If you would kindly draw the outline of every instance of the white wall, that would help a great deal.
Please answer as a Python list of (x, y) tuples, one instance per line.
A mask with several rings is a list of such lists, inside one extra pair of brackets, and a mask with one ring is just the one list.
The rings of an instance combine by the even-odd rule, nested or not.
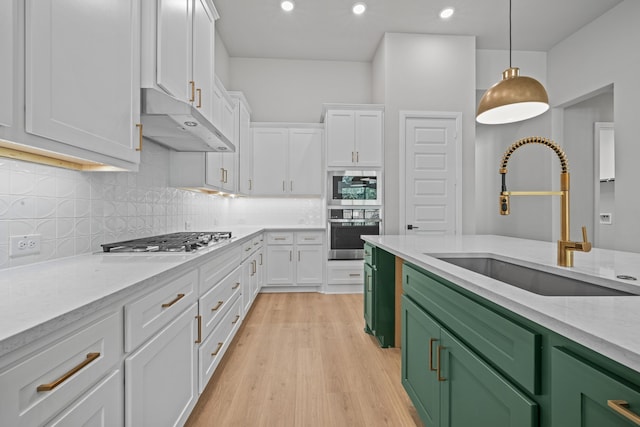
[(226, 89), (243, 91), (253, 111), (251, 120), (259, 122), (306, 122), (319, 123), (323, 103), (371, 103), (371, 63), (365, 62), (294, 60), (275, 59), (241, 58), (231, 57), (230, 62), (230, 82)]
[(640, 50), (637, 46), (640, 39), (640, 26), (637, 21), (640, 16), (640, 3), (636, 0), (626, 0), (554, 47), (548, 53), (548, 89), (553, 107), (562, 106), (613, 83), (616, 142), (616, 164), (615, 207), (617, 219), (616, 230), (616, 249), (640, 252), (640, 228), (637, 223), (640, 216), (640, 198), (637, 191), (640, 175), (638, 164), (640, 158), (638, 102), (640, 98), (640, 85), (637, 80), (640, 73)]
[(214, 57), (214, 63), (215, 73), (228, 91), (229, 89), (229, 62), (230, 58), (224, 42), (216, 30), (215, 38)]
[[(509, 50), (498, 50), (478, 49), (476, 52), (476, 89), (481, 90), (485, 90), (501, 80), (503, 71), (509, 67)], [(520, 68), (520, 75), (534, 78), (546, 87), (547, 71), (547, 56), (546, 52), (529, 51), (512, 51), (512, 66)]]
[[(473, 95), (475, 91), (475, 38), (468, 36), (445, 36), (435, 35), (387, 33), (378, 49), (374, 63), (376, 79), (376, 99), (384, 93), (385, 111), (385, 174), (386, 234), (399, 234), (399, 177), (405, 173), (399, 170), (399, 110), (412, 110), (462, 112), (463, 204), (462, 209), (463, 233), (471, 234), (475, 233), (475, 218), (474, 214), (475, 196), (475, 102)], [(384, 89), (379, 87), (383, 78)]]

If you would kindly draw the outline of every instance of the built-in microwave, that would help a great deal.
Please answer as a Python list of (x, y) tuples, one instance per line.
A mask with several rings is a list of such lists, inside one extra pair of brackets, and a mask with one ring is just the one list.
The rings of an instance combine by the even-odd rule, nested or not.
[(330, 205), (382, 205), (382, 193), (379, 173), (376, 171), (330, 171), (328, 186), (330, 198), (327, 203)]

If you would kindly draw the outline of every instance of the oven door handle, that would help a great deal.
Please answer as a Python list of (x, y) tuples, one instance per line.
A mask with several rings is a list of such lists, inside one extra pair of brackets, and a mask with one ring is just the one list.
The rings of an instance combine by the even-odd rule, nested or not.
[(358, 218), (356, 219), (329, 219), (328, 222), (333, 223), (347, 223), (356, 222), (354, 223), (371, 222), (380, 223), (382, 220), (378, 218)]

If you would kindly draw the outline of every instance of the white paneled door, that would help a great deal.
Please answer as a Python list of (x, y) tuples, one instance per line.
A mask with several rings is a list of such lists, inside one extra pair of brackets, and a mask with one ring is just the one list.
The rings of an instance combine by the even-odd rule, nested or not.
[(460, 172), (460, 142), (461, 138), (459, 129), (460, 117), (455, 113), (448, 114), (438, 113), (401, 113), (401, 124), (405, 132), (401, 132), (401, 139), (404, 143), (404, 167), (400, 168), (401, 178), (404, 182), (404, 215), (401, 214), (402, 227), (406, 234), (445, 235), (460, 233), (460, 191), (458, 187)]

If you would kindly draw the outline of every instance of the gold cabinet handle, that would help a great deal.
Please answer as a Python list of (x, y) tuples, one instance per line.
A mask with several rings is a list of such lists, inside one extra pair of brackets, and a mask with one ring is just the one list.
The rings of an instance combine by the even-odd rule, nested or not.
[(432, 338), (429, 341), (429, 370), (432, 371), (437, 371), (437, 368), (433, 368), (433, 343), (438, 341), (438, 339)]
[(437, 369), (436, 367), (437, 373), (437, 378), (439, 382), (447, 381), (446, 380), (446, 378), (442, 377), (441, 374), (441, 350), (445, 348), (445, 347), (438, 345), (437, 348)]
[(290, 191), (293, 192), (293, 181), (290, 181)]
[(240, 315), (236, 315), (236, 316), (235, 320), (230, 323), (235, 324), (238, 322), (238, 321), (240, 317)]
[(54, 389), (67, 380), (80, 370), (88, 365), (99, 357), (101, 353), (89, 353), (86, 355), (86, 359), (54, 381), (46, 384), (42, 384), (37, 387), (37, 392), (41, 392), (50, 391)]
[(284, 237), (275, 237), (274, 240), (281, 241), (283, 241), (287, 239)]
[(201, 108), (202, 106), (202, 92), (200, 88), (199, 87), (196, 91), (198, 97), (198, 101), (196, 107), (197, 108)]
[(356, 163), (359, 163), (359, 152), (356, 151)]
[(350, 272), (349, 277), (359, 277), (362, 275), (359, 273), (351, 273)]
[(285, 192), (285, 182), (283, 179), (282, 184), (282, 191)]
[(195, 100), (195, 82), (193, 81), (189, 81), (189, 83), (191, 87), (191, 98), (190, 96), (189, 102), (194, 102)]
[(138, 129), (139, 133), (139, 145), (137, 149), (136, 147), (136, 151), (140, 151), (142, 150), (143, 138), (143, 124), (140, 123), (135, 125)]
[(228, 170), (226, 169), (225, 168), (223, 173), (224, 178), (223, 182), (226, 183), (228, 183)]
[(255, 260), (251, 261), (253, 262), (253, 266), (254, 274), (258, 273), (257, 272), (257, 261)]
[(249, 181), (249, 190), (252, 190), (252, 179), (247, 180)]
[(260, 260), (259, 265), (263, 265), (263, 254), (261, 253), (258, 255), (260, 256)]
[(317, 239), (313, 237), (306, 237), (302, 240), (308, 241), (306, 240), (314, 241)]
[(224, 302), (225, 301), (218, 301), (218, 302), (215, 307), (212, 308), (211, 311), (216, 311), (221, 307)]
[(290, 249), (289, 253), (290, 251), (290, 261), (292, 261), (292, 252)]
[(198, 344), (202, 342), (202, 316), (200, 315), (198, 315), (194, 317), (197, 319), (198, 323), (198, 337), (195, 342), (195, 343), (199, 343)]
[(254, 242), (253, 244), (254, 246), (259, 245), (259, 242)]
[(352, 163), (355, 163), (355, 152), (352, 151)]
[(220, 176), (220, 182), (223, 183), (224, 183), (224, 168), (220, 168), (221, 175)]
[(298, 262), (302, 261), (301, 260), (301, 251), (298, 251)]
[(628, 409), (628, 402), (623, 400), (607, 400), (608, 406), (621, 415), (637, 425), (640, 425), (640, 416)]
[(251, 247), (247, 247), (245, 250), (245, 252), (247, 252), (251, 251), (252, 248)]
[(223, 345), (223, 342), (218, 342), (218, 343), (217, 347), (215, 351), (211, 353), (211, 356), (216, 356), (219, 352), (221, 349)]
[(240, 282), (236, 282), (236, 284), (232, 287), (232, 291), (233, 290), (237, 289), (240, 285)]
[(170, 307), (176, 303), (186, 295), (184, 294), (178, 294), (175, 299), (167, 303), (163, 303), (162, 306), (162, 308), (166, 308)]

